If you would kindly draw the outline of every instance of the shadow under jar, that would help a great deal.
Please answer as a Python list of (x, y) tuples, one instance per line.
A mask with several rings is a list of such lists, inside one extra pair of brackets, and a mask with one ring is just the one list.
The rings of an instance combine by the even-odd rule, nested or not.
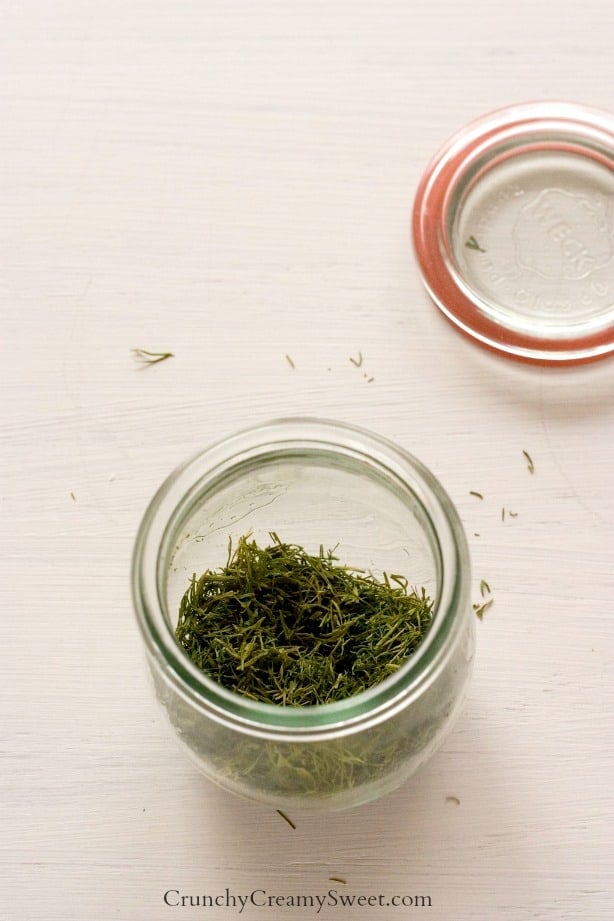
[[(420, 462), (394, 444), (370, 432), (341, 423), (307, 418), (276, 420), (239, 433), (211, 447), (179, 467), (160, 488), (146, 512), (136, 540), (132, 572), (134, 604), (157, 697), (186, 752), (207, 777), (232, 792), (282, 808), (333, 810), (355, 806), (387, 793), (415, 772), (436, 750), (461, 709), (470, 676), (474, 646), (474, 619), (470, 601), (470, 562), (465, 536), (455, 508), (436, 479)], [(431, 625), (416, 652), (388, 677), (365, 691), (339, 701), (308, 706), (285, 706), (255, 701), (215, 682), (193, 663), (174, 637), (180, 602), (194, 575), (221, 568), (228, 556), (228, 545), (247, 533), (261, 546), (268, 544), (270, 532), (312, 554), (333, 548), (340, 563), (382, 578), (384, 573), (402, 574), (419, 590), (423, 587), (434, 603)]]

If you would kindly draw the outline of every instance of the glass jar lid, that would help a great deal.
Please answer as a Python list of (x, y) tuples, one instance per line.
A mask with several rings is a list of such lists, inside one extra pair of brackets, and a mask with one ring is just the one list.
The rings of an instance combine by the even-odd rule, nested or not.
[(579, 363), (603, 357), (614, 352), (614, 120), (610, 114), (563, 102), (535, 102), (502, 109), (481, 118), (452, 137), (432, 160), (419, 185), (413, 208), (413, 240), (426, 289), (443, 313), (465, 333), (489, 348), (512, 357), (549, 364)]

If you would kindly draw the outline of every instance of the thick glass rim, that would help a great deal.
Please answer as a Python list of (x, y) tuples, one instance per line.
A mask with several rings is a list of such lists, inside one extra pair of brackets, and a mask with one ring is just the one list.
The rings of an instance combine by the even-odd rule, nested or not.
[(563, 324), (551, 333), (526, 330), (521, 324), (499, 322), (493, 317), (489, 303), (467, 284), (457, 265), (451, 234), (463, 188), (472, 187), (489, 171), (502, 163), (527, 154), (549, 152), (572, 154), (610, 170), (614, 169), (614, 122), (610, 113), (571, 102), (557, 101), (535, 101), (510, 106), (490, 112), (456, 132), (439, 150), (425, 170), (415, 196), (412, 217), (413, 243), (425, 288), (442, 313), (464, 333), (487, 348), (516, 359), (547, 365), (577, 364), (602, 358), (614, 352), (614, 317), (611, 311), (591, 328), (577, 331)]
[[(454, 506), (436, 478), (420, 461), (392, 442), (364, 429), (340, 422), (309, 417), (287, 417), (244, 429), (196, 454), (179, 466), (163, 483), (150, 502), (137, 533), (132, 562), (132, 590), (135, 613), (148, 655), (162, 665), (164, 679), (171, 683), (174, 691), (215, 720), (258, 736), (314, 738), (348, 733), (388, 718), (420, 694), (437, 676), (449, 653), (450, 642), (469, 596), (469, 553), (464, 531)], [(183, 500), (205, 476), (216, 478), (225, 467), (242, 465), (249, 459), (268, 456), (298, 445), (353, 458), (388, 477), (390, 482), (409, 490), (427, 518), (436, 540), (440, 575), (432, 625), (419, 649), (403, 666), (379, 684), (343, 701), (300, 707), (290, 707), (254, 701), (217, 684), (194, 665), (176, 640), (165, 609), (164, 595), (165, 563), (164, 547), (169, 545), (169, 526)]]

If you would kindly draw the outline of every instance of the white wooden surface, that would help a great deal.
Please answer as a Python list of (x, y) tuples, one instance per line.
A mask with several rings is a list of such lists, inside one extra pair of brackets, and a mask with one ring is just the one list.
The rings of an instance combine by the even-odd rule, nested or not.
[[(242, 918), (422, 918), (461, 921), (612, 918), (612, 834), (614, 529), (612, 361), (566, 372), (525, 368), (484, 353), (458, 335), (434, 310), (422, 288), (409, 240), (409, 210), (421, 172), (439, 145), (464, 122), (500, 105), (537, 98), (564, 98), (612, 109), (614, 16), (608, 0), (485, 2), (171, 2), (167, 0), (4, 0), (0, 6), (0, 295), (2, 307), (2, 586), (0, 914), (1, 921), (146, 921), (237, 917), (240, 909), (165, 906), (163, 894), (323, 895), (332, 887), (346, 894), (430, 896), (433, 907), (244, 907)], [(365, 425), (398, 441), (432, 468), (457, 503), (471, 542), (476, 600), (481, 577), (491, 584), (496, 602), (479, 626), (476, 672), (466, 712), (444, 748), (411, 783), (376, 804), (328, 817), (295, 816), (295, 832), (272, 810), (236, 799), (203, 781), (176, 747), (150, 694), (130, 602), (129, 565), (135, 529), (155, 487), (185, 455), (251, 422), (291, 413), (319, 414)], [(174, 351), (173, 360), (139, 370), (129, 351), (134, 347)], [(535, 459), (535, 475), (528, 473), (523, 448)], [(362, 351), (362, 369), (349, 362)]]

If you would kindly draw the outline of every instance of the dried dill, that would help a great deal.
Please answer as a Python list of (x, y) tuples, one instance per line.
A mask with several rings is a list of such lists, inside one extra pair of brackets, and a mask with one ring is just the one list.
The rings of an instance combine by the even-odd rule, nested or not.
[(469, 494), (478, 498), (478, 499), (483, 500), (484, 498), (483, 494), (477, 491), (471, 490), (470, 489)]
[[(481, 621), (484, 614), (491, 606), (494, 602), (495, 599), (489, 598), (485, 601), (480, 603), (473, 603), (473, 609), (478, 617)], [(480, 593), (482, 598), (491, 594), (491, 590), (490, 585), (483, 578), (480, 582)]]
[(286, 354), (285, 357), (288, 363), (292, 369), (295, 369), (295, 364), (293, 360), (289, 354)]
[(492, 598), (487, 601), (481, 604), (473, 604), (473, 609), (475, 612), (477, 617), (482, 620), (484, 613), (491, 607), (494, 602)]
[(358, 358), (349, 357), (349, 361), (358, 368), (362, 366), (363, 361), (363, 357), (361, 352), (359, 350), (358, 354)]
[(278, 809), (276, 811), (285, 821), (293, 830), (296, 830), (296, 826), (292, 820), (282, 811)]
[(478, 251), (484, 253), (487, 251), (481, 247), (475, 237), (472, 234), (465, 243), (465, 246), (470, 249)]
[(456, 699), (457, 688), (451, 680), (428, 705), (417, 705), (419, 713), (403, 711), (393, 717), (394, 732), (388, 723), (379, 724), (367, 732), (331, 739), (325, 746), (315, 745), (309, 740), (288, 742), (244, 736), (239, 740), (216, 722), (199, 719), (181, 698), (174, 699), (171, 718), (175, 726), (180, 726), (183, 741), (197, 754), (207, 759), (213, 776), (224, 786), (249, 797), (257, 789), (284, 809), (288, 803), (300, 809), (309, 801), (323, 804), (356, 787), (386, 781), (400, 773), (406, 776), (408, 761), (416, 762), (436, 741)]
[(137, 360), (146, 365), (153, 365), (174, 356), (173, 353), (167, 352), (153, 352), (140, 348), (136, 348), (131, 350), (136, 360)]
[(532, 475), (535, 471), (534, 463), (529, 453), (524, 449), (522, 452), (527, 462), (527, 469)]
[(287, 706), (322, 704), (344, 699), (375, 685), (397, 670), (418, 647), (431, 624), (433, 603), (424, 590), (411, 589), (405, 576), (384, 573), (383, 580), (340, 564), (332, 551), (321, 548), (318, 554), (309, 554), (299, 545), (284, 543), (271, 531), (271, 545), (261, 548), (248, 534), (239, 539), (235, 548), (230, 541), (226, 566), (194, 576), (181, 602), (176, 637), (194, 663), (220, 685), (255, 700)]
[(347, 884), (347, 880), (343, 878), (335, 876), (330, 876), (329, 879), (331, 881), (338, 882), (345, 885)]

